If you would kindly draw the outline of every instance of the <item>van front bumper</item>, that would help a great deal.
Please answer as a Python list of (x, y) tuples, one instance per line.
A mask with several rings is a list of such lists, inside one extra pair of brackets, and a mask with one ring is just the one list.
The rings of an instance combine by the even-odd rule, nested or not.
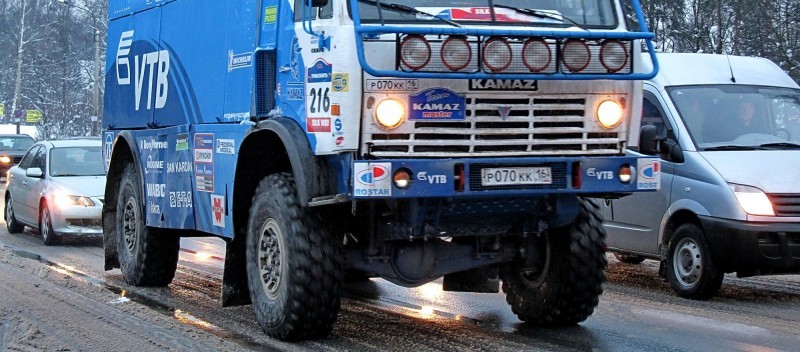
[(800, 223), (761, 223), (740, 221), (700, 216), (714, 264), (726, 272), (737, 272), (739, 276), (748, 276), (770, 274), (783, 274), (800, 273)]

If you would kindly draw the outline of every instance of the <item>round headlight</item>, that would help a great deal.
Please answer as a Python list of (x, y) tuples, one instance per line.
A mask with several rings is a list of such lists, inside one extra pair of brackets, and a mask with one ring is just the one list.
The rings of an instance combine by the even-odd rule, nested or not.
[(470, 63), (472, 57), (472, 53), (470, 45), (464, 37), (456, 36), (451, 36), (443, 42), (440, 53), (441, 58), (445, 66), (452, 71), (458, 71), (467, 67)]
[(374, 117), (379, 126), (385, 129), (394, 129), (401, 125), (405, 118), (406, 113), (405, 106), (399, 101), (391, 98), (380, 101), (374, 109)]
[(620, 71), (627, 65), (628, 59), (628, 50), (622, 42), (617, 40), (607, 40), (602, 45), (600, 51), (600, 60), (602, 64), (608, 71), (612, 73)]
[(502, 71), (508, 68), (512, 60), (512, 51), (508, 42), (502, 38), (493, 38), (484, 43), (483, 58), (484, 64), (490, 71), (495, 72)]
[(401, 61), (404, 65), (412, 70), (419, 70), (425, 67), (429, 62), (431, 58), (431, 47), (427, 40), (422, 35), (410, 35), (405, 37), (400, 44), (400, 57)]
[(589, 64), (591, 57), (591, 53), (586, 43), (582, 40), (574, 39), (570, 39), (565, 42), (562, 47), (562, 62), (567, 69), (572, 72), (579, 72), (585, 69)]
[(541, 72), (548, 68), (552, 59), (552, 52), (549, 45), (542, 39), (530, 39), (523, 45), (522, 57), (524, 65), (532, 72)]
[(621, 123), (623, 116), (623, 109), (621, 105), (617, 102), (612, 100), (605, 100), (598, 106), (597, 113), (597, 117), (599, 124), (605, 128), (610, 129), (615, 127)]

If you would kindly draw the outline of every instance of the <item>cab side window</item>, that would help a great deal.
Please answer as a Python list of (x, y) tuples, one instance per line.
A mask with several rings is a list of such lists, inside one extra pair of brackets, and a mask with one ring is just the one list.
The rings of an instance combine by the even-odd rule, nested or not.
[[(331, 19), (333, 16), (333, 1), (329, 0), (327, 5), (320, 8), (311, 8), (311, 19), (317, 19), (318, 14), (320, 19)], [(294, 0), (294, 21), (298, 22), (302, 21), (303, 13), (303, 7), (304, 2), (311, 0)]]
[(34, 146), (24, 155), (18, 166), (21, 169), (25, 170), (30, 167), (36, 154), (38, 150), (42, 148), (41, 146)]

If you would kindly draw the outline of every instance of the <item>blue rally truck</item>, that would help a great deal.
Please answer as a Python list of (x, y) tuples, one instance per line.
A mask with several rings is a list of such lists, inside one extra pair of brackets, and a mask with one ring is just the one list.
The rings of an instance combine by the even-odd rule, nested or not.
[[(592, 314), (602, 290), (606, 260), (602, 213), (592, 197), (609, 198), (660, 188), (658, 159), (625, 156), (627, 144), (655, 145), (657, 137), (630, 122), (632, 114), (641, 108), (641, 80), (655, 76), (657, 65), (638, 0), (625, 4), (615, 0), (462, 0), (251, 0), (110, 0), (103, 135), (107, 174), (103, 220), (106, 269), (120, 268), (127, 283), (139, 286), (167, 286), (175, 276), (180, 237), (217, 236), (227, 241), (222, 293), (223, 306), (251, 304), (265, 333), (286, 341), (328, 336), (337, 317), (343, 281), (380, 277), (408, 288), (442, 278), (445, 291), (498, 292), (500, 281), (510, 307), (522, 321), (538, 325), (577, 324)], [(642, 51), (649, 52), (655, 68), (649, 73), (637, 73)], [(635, 16), (641, 25), (631, 31), (625, 16)]]

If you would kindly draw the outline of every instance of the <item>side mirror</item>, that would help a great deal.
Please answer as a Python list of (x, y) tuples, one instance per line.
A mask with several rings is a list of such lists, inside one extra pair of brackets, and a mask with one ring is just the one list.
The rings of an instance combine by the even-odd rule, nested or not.
[(36, 167), (31, 167), (33, 168), (28, 168), (26, 171), (26, 175), (27, 177), (38, 178), (42, 178), (43, 176), (43, 172), (40, 168)]
[(314, 7), (323, 7), (327, 5), (329, 1), (327, 0), (311, 0), (311, 6)]
[(657, 136), (657, 128), (652, 125), (646, 125), (641, 127), (638, 146), (639, 148), (639, 152), (646, 155), (655, 155), (660, 154), (660, 143), (659, 143), (662, 139)]
[(661, 145), (662, 153), (667, 155), (669, 161), (677, 163), (681, 163), (685, 161), (684, 155), (681, 146), (675, 141), (670, 139), (662, 142)]

